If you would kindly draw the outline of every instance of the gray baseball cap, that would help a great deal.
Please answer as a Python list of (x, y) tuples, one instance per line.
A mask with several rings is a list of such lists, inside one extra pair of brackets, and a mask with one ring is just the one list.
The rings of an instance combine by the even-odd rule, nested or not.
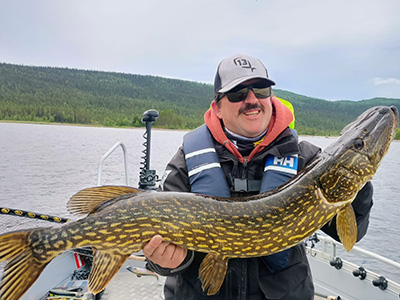
[(255, 58), (245, 55), (240, 55), (238, 54), (224, 59), (218, 66), (214, 82), (214, 91), (216, 96), (219, 93), (224, 93), (232, 89), (238, 85), (248, 80), (253, 79), (261, 79), (266, 81), (270, 86), (275, 85), (275, 82), (268, 78), (268, 74), (267, 70), (261, 61)]

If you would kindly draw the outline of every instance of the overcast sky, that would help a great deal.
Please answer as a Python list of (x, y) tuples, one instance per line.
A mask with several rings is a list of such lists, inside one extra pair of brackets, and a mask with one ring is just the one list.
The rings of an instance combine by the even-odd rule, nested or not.
[(361, 100), (380, 96), (400, 98), (400, 0), (236, 0), (108, 0), (0, 0), (0, 62), (27, 65), (63, 67), (159, 76), (212, 83), (218, 63), (225, 57), (241, 53), (262, 59), (278, 88), (313, 97), (332, 100)]

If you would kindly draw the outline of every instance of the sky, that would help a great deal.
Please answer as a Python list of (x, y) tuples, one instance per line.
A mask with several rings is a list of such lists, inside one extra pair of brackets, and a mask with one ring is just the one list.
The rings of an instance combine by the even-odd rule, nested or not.
[(400, 0), (225, 0), (108, 0), (0, 0), (0, 62), (32, 66), (47, 66), (159, 76), (208, 83), (212, 85), (218, 63), (226, 57), (237, 54), (246, 54), (260, 59), (266, 66), (270, 76), (276, 83), (275, 87), (307, 96), (329, 100), (360, 100), (378, 97), (400, 98)]

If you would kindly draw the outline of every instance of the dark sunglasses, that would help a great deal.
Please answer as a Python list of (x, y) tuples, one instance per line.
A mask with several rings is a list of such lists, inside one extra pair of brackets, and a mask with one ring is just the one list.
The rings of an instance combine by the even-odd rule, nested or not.
[(218, 101), (226, 95), (229, 101), (234, 103), (243, 101), (247, 98), (250, 88), (258, 99), (265, 99), (271, 96), (271, 86), (266, 86), (266, 84), (264, 83), (253, 83), (255, 84), (247, 85), (240, 85), (231, 90), (231, 91), (221, 94), (218, 95)]

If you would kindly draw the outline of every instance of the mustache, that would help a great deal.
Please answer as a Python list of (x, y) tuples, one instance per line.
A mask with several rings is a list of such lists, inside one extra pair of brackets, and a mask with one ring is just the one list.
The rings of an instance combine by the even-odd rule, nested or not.
[(260, 109), (263, 113), (264, 111), (264, 107), (258, 103), (247, 103), (243, 108), (242, 106), (238, 112), (239, 115), (249, 110), (256, 109)]

